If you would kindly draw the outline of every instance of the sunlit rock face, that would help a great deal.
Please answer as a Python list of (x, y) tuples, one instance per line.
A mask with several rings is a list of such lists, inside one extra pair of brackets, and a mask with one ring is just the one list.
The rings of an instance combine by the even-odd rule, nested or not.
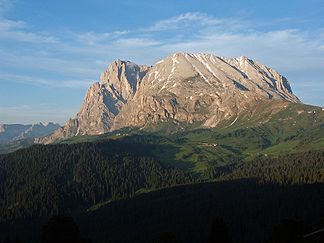
[(300, 102), (298, 98), (294, 95), (287, 79), (274, 70), (256, 61), (251, 60), (246, 57), (232, 58), (219, 57), (211, 54), (200, 54), (176, 53), (159, 61), (150, 67), (136, 64), (131, 62), (118, 60), (114, 62), (101, 74), (99, 83), (95, 83), (89, 88), (79, 113), (51, 135), (38, 140), (41, 143), (50, 143), (59, 139), (63, 139), (79, 135), (97, 135), (125, 127), (136, 127), (140, 128), (169, 120), (188, 123), (199, 122), (204, 127), (215, 127), (222, 121), (251, 112), (260, 103), (275, 101), (277, 110), (285, 106), (277, 104), (289, 102)]

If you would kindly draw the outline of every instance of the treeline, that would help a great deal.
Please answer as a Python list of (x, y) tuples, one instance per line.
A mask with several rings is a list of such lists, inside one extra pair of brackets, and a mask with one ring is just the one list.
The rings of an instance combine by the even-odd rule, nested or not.
[(35, 146), (6, 155), (0, 157), (0, 221), (3, 222), (10, 219), (27, 218), (46, 216), (61, 213), (68, 213), (85, 209), (103, 201), (122, 199), (132, 197), (139, 190), (150, 190), (182, 184), (191, 183), (193, 180), (191, 176), (179, 170), (162, 166), (159, 161), (148, 154), (149, 149), (148, 145), (126, 143), (114, 141), (99, 143), (88, 143), (69, 145)]
[(209, 168), (204, 173), (204, 178), (215, 180), (229, 180), (249, 178), (255, 178), (261, 183), (276, 183), (280, 185), (303, 184), (324, 183), (324, 151), (308, 151), (308, 152), (293, 154), (282, 155), (278, 157), (261, 156), (251, 161), (245, 162), (236, 162), (225, 166)]

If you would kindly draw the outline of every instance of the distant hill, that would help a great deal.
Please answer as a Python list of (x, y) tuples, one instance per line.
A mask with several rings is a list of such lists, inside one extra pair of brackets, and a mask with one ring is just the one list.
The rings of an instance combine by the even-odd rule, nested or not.
[(24, 125), (20, 124), (0, 124), (0, 153), (10, 152), (19, 148), (27, 146), (33, 143), (33, 140), (38, 137), (42, 137), (50, 134), (61, 126), (59, 124), (51, 123), (45, 124), (39, 123), (37, 124)]

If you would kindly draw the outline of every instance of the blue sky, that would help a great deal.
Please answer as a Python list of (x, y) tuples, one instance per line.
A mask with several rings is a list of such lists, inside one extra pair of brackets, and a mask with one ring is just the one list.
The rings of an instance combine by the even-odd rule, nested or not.
[(88, 86), (98, 79), (101, 72), (115, 59), (127, 59), (137, 63), (150, 65), (172, 52), (207, 52), (222, 56), (236, 57), (244, 55), (257, 60), (275, 69), (288, 78), (294, 91), (303, 102), (324, 107), (324, 0), (259, 1), (171, 0), (125, 0), (121, 1), (93, 0), (45, 1), (37, 0), (0, 0), (0, 123), (30, 123), (52, 121), (63, 123), (70, 117), (74, 116), (79, 109)]

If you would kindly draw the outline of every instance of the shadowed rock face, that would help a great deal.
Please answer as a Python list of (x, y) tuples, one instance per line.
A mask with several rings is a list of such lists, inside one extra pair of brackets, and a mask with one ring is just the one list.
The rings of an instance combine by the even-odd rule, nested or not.
[(277, 111), (287, 102), (301, 102), (293, 93), (287, 79), (274, 70), (262, 64), (244, 57), (234, 58), (227, 58), (219, 57), (209, 54), (198, 54), (176, 53), (158, 62), (151, 67), (137, 65), (131, 62), (118, 60), (112, 63), (100, 76), (100, 83), (95, 83), (89, 88), (80, 111), (74, 119), (70, 119), (65, 126), (57, 130), (51, 135), (38, 140), (41, 143), (50, 143), (59, 139), (63, 139), (78, 135), (93, 135), (100, 134), (125, 127), (143, 127), (171, 119), (180, 122), (201, 122), (202, 126), (209, 127), (216, 127), (221, 121), (232, 119), (248, 112), (260, 103), (275, 101), (276, 105), (282, 101), (282, 105), (276, 106)]

